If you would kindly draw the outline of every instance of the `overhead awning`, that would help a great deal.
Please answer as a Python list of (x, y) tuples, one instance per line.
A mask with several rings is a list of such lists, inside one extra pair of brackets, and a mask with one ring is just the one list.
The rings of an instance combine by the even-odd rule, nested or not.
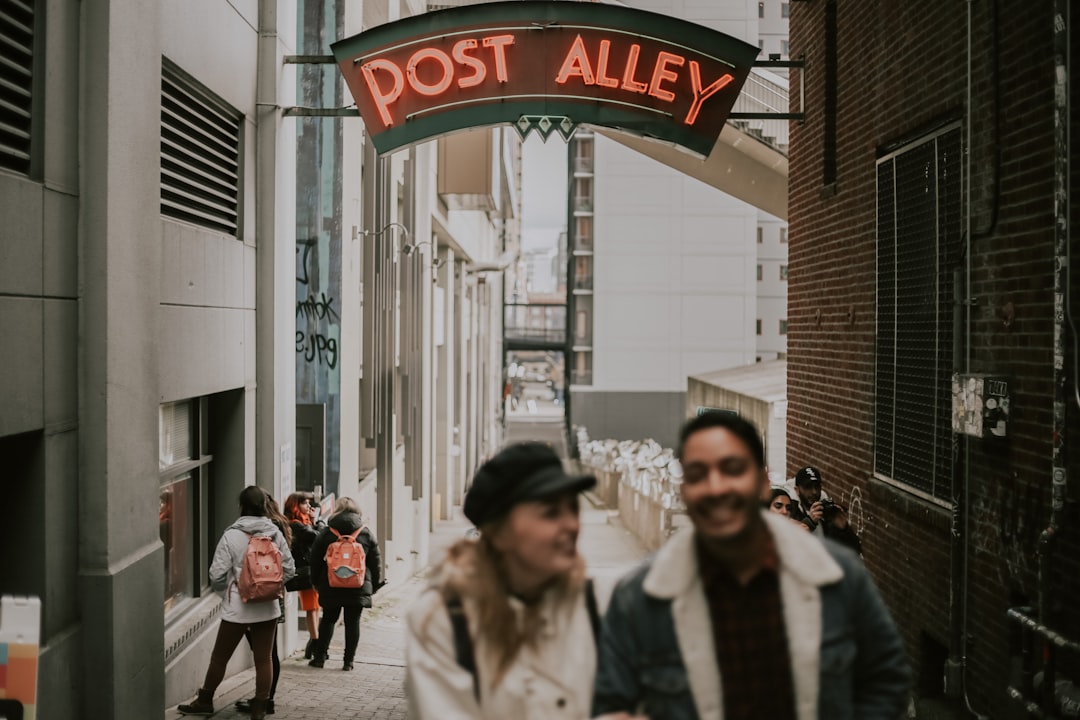
[(742, 131), (728, 123), (724, 127), (710, 155), (704, 160), (673, 145), (601, 128), (594, 128), (594, 132), (639, 152), (685, 174), (695, 178), (732, 196), (786, 221), (788, 216), (788, 159), (786, 155), (750, 134)]

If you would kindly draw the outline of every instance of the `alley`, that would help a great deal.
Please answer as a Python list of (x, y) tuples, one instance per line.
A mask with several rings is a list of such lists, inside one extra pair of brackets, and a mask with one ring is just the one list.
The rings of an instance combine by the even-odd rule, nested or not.
[[(300, 720), (319, 720), (330, 717), (345, 720), (403, 720), (408, 716), (404, 688), (405, 642), (403, 618), (411, 602), (426, 584), (425, 572), (392, 583), (375, 597), (375, 607), (362, 616), (360, 645), (353, 672), (345, 675), (340, 668), (345, 635), (339, 626), (330, 649), (330, 659), (322, 670), (309, 667), (301, 651), (282, 661), (281, 675), (275, 701), (275, 718)], [(581, 548), (596, 584), (599, 601), (604, 607), (616, 580), (644, 557), (645, 552), (638, 542), (619, 522), (617, 517), (586, 502), (582, 514)], [(254, 669), (249, 669), (227, 679), (215, 697), (216, 719), (247, 718), (233, 706), (236, 700), (252, 697), (254, 685)], [(438, 558), (447, 546), (461, 537), (470, 525), (458, 515), (456, 520), (440, 523), (432, 537), (433, 557)], [(173, 707), (165, 711), (166, 720), (184, 717)], [(301, 632), (301, 648), (308, 637)]]

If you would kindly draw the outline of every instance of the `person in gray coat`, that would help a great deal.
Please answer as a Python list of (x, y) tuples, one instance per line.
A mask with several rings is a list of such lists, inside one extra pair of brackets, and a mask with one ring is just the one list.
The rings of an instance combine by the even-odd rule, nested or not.
[(223, 598), (221, 622), (204, 681), (195, 701), (177, 706), (180, 712), (187, 715), (210, 715), (214, 714), (213, 695), (224, 677), (227, 664), (246, 631), (250, 631), (256, 674), (255, 698), (250, 703), (252, 720), (262, 720), (265, 716), (273, 674), (272, 663), (272, 649), (281, 610), (277, 598), (258, 602), (243, 602), (237, 586), (250, 537), (257, 535), (271, 536), (282, 557), (283, 582), (295, 576), (295, 565), (288, 544), (281, 532), (268, 516), (267, 496), (258, 486), (248, 486), (239, 494), (240, 517), (223, 534), (217, 545), (209, 571), (210, 587)]
[(638, 711), (655, 720), (899, 720), (908, 704), (909, 668), (901, 638), (866, 568), (854, 553), (830, 540), (818, 541), (788, 520), (759, 507), (767, 482), (762, 441), (754, 425), (736, 415), (708, 412), (683, 426), (678, 454), (684, 473), (681, 494), (694, 528), (673, 536), (654, 557), (619, 583), (607, 608), (601, 640), (592, 714)]

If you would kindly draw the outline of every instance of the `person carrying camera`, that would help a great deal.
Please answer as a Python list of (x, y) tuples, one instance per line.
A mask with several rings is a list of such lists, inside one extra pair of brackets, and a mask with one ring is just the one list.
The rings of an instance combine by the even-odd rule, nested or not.
[(790, 510), (792, 519), (800, 521), (814, 534), (831, 539), (844, 545), (861, 555), (861, 543), (857, 534), (849, 524), (846, 510), (840, 505), (832, 501), (822, 488), (821, 472), (816, 468), (807, 466), (796, 472), (795, 483), (798, 502), (792, 503)]

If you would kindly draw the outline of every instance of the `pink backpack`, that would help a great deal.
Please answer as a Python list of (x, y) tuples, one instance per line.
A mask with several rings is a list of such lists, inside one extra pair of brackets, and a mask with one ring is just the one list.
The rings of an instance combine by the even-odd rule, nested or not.
[(244, 603), (269, 601), (282, 597), (284, 584), (282, 555), (271, 536), (249, 534), (249, 541), (242, 561), (240, 574), (237, 585), (241, 599)]
[(364, 583), (366, 571), (366, 553), (363, 547), (356, 539), (364, 528), (363, 526), (355, 532), (344, 536), (334, 529), (330, 529), (338, 539), (328, 546), (325, 556), (329, 586), (336, 588), (361, 588)]

